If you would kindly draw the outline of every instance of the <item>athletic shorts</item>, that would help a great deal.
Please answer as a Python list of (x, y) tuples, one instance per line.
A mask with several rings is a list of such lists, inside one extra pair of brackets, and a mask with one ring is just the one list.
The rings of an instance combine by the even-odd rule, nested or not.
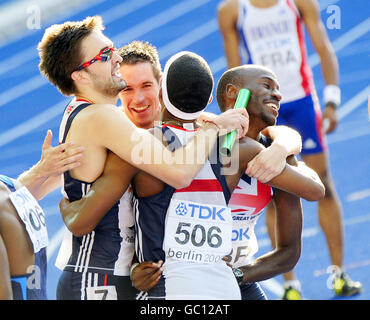
[(302, 137), (302, 150), (301, 154), (305, 155), (321, 153), (327, 148), (325, 138), (322, 131), (322, 115), (316, 94), (309, 95), (301, 99), (286, 103), (281, 104), (277, 121), (277, 125), (285, 125), (293, 128), (299, 132)]
[(241, 294), (242, 300), (268, 300), (267, 296), (258, 283), (250, 283), (246, 284), (242, 284), (240, 287)]
[(88, 272), (84, 273), (80, 272), (63, 271), (57, 286), (57, 300), (133, 300), (140, 299), (141, 292), (132, 286), (131, 280), (129, 276), (119, 276)]
[(21, 276), (15, 276), (11, 277), (11, 284), (13, 295), (13, 300), (47, 300), (46, 289), (46, 283), (39, 288), (32, 282), (32, 278), (29, 278), (33, 275), (25, 275)]

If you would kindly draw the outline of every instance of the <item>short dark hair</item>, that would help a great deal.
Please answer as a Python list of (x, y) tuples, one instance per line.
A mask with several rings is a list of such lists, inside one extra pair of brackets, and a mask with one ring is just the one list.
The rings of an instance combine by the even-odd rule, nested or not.
[(121, 64), (129, 64), (133, 65), (139, 63), (145, 62), (149, 62), (152, 66), (154, 75), (157, 81), (160, 82), (161, 72), (161, 67), (158, 52), (155, 46), (149, 43), (135, 40), (124, 46), (118, 49), (118, 54), (121, 56), (122, 60)]
[(40, 59), (39, 68), (42, 74), (54, 85), (58, 88), (61, 93), (68, 96), (74, 94), (77, 90), (73, 81), (71, 75), (79, 66), (82, 62), (81, 50), (80, 50), (82, 41), (93, 31), (100, 31), (104, 30), (101, 16), (86, 17), (83, 21), (73, 22), (69, 21), (62, 24), (56, 24), (46, 29), (43, 38), (38, 44), (38, 48)]
[(249, 85), (250, 81), (254, 81), (262, 72), (267, 72), (276, 78), (276, 76), (272, 70), (267, 67), (260, 65), (252, 64), (248, 64), (235, 67), (227, 70), (220, 78), (217, 86), (216, 93), (217, 102), (221, 111), (224, 112), (226, 109), (224, 98), (224, 94), (226, 90), (226, 85), (231, 84), (236, 87), (241, 88), (245, 87)]
[(180, 110), (187, 113), (193, 113), (203, 110), (207, 105), (213, 89), (214, 82), (212, 73), (207, 63), (203, 58), (192, 52), (187, 52), (173, 61), (169, 67), (165, 79), (167, 88), (168, 98), (173, 105)]
[(240, 67), (236, 67), (228, 70), (221, 76), (219, 80), (217, 85), (216, 94), (217, 102), (221, 111), (222, 112), (226, 111), (226, 108), (224, 98), (224, 93), (226, 89), (227, 84), (232, 84), (236, 86), (241, 86), (243, 82), (242, 74), (242, 70), (244, 70)]

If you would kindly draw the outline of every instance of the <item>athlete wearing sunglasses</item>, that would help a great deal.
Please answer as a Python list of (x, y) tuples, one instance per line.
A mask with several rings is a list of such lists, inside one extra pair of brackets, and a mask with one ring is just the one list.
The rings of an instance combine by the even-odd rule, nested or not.
[[(108, 97), (112, 104), (116, 104), (118, 93), (126, 87), (126, 84), (120, 72), (120, 63), (122, 59), (118, 54), (111, 41), (101, 33), (94, 33), (89, 37), (86, 38), (82, 46), (82, 52), (84, 53), (81, 60), (84, 61), (79, 67), (72, 72), (71, 77), (74, 80), (80, 82), (83, 87), (89, 86), (88, 82), (93, 85), (95, 94), (96, 92), (100, 97), (87, 98), (81, 91), (85, 91), (83, 88), (76, 96), (77, 99), (83, 99), (97, 103), (107, 102), (106, 98)], [(94, 63), (98, 61), (104, 62), (108, 63)], [(91, 58), (93, 56), (92, 60), (85, 61)], [(101, 100), (101, 93), (104, 98)], [(97, 55), (95, 55), (98, 50), (100, 50)]]
[(98, 55), (97, 55), (92, 59), (84, 63), (75, 70), (78, 71), (84, 69), (88, 67), (95, 62), (100, 60), (101, 61), (103, 62), (108, 61), (112, 58), (113, 53), (117, 52), (115, 51), (117, 50), (113, 47), (106, 47), (108, 48), (103, 48), (99, 53)]

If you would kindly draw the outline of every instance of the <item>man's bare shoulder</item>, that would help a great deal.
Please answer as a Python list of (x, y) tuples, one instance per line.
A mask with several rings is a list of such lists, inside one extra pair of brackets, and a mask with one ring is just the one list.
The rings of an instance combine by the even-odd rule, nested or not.
[(220, 2), (218, 6), (218, 12), (226, 14), (236, 12), (238, 11), (238, 0), (224, 0)]
[(7, 216), (12, 210), (12, 206), (9, 199), (10, 190), (8, 188), (4, 183), (0, 182), (0, 224), (1, 222), (3, 217)]
[(113, 109), (122, 110), (121, 108), (115, 105), (111, 104), (93, 104), (89, 107), (92, 107), (96, 109), (105, 108)]
[(313, 13), (317, 13), (319, 10), (319, 6), (317, 1), (315, 0), (294, 0), (294, 3), (296, 7), (302, 16), (310, 15)]
[[(10, 194), (10, 191), (8, 187), (7, 188), (6, 184), (1, 181), (0, 182), (0, 192), (8, 194), (9, 192)], [(15, 188), (15, 189), (19, 189), (24, 186), (23, 185), (20, 181), (19, 181), (15, 179), (11, 179), (11, 181), (12, 181)]]
[(124, 113), (121, 111), (123, 110), (118, 107), (112, 104), (92, 104), (87, 108), (83, 109), (80, 113), (80, 114), (93, 116), (91, 115), (97, 114), (101, 115), (103, 113), (111, 114), (115, 114), (119, 112)]
[[(2, 182), (0, 182), (0, 191), (1, 197), (4, 193), (6, 196), (9, 192), (9, 190), (6, 185)], [(2, 201), (2, 198), (1, 199)]]
[(109, 125), (113, 121), (120, 121), (124, 125), (130, 121), (122, 110), (122, 109), (114, 105), (110, 104), (93, 104), (86, 108), (81, 110), (74, 120), (74, 122), (81, 130), (85, 130), (88, 128), (92, 128), (96, 130), (101, 127)]

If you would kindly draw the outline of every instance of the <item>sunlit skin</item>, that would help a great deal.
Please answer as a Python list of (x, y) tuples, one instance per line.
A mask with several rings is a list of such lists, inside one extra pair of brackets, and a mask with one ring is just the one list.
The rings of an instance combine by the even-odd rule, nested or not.
[(160, 116), (160, 105), (158, 97), (159, 93), (159, 83), (156, 78), (153, 71), (152, 66), (149, 62), (141, 62), (134, 64), (121, 64), (120, 71), (126, 83), (126, 88), (119, 93), (119, 97), (123, 106), (124, 111), (130, 120), (137, 126), (146, 129), (152, 128), (154, 124), (154, 121), (159, 120)]
[[(256, 99), (260, 107), (259, 114), (260, 114), (259, 118), (261, 119), (269, 126), (275, 125), (279, 110), (282, 97), (279, 91), (279, 85), (276, 78), (271, 74), (266, 73), (262, 73), (255, 82), (256, 87), (254, 93), (252, 100)], [(253, 102), (250, 107), (254, 108), (253, 107)]]
[[(266, 127), (275, 125), (280, 107), (280, 103), (282, 96), (279, 90), (279, 84), (275, 74), (264, 68), (250, 68), (248, 70), (248, 76), (245, 76), (244, 85), (241, 87), (248, 88), (251, 92), (251, 98), (248, 104), (247, 112), (248, 112), (250, 119), (250, 124), (247, 136), (256, 139), (260, 131), (266, 128)], [(236, 96), (236, 87), (229, 85), (226, 89), (228, 98), (226, 102), (226, 109), (232, 108), (235, 100), (230, 98)]]
[[(119, 71), (119, 63), (123, 60), (115, 51), (112, 55), (111, 59), (107, 61), (97, 61), (86, 68), (72, 73), (72, 77), (74, 80), (78, 80), (78, 87), (79, 91), (76, 95), (77, 98), (84, 98), (94, 103), (105, 103), (108, 101), (114, 105), (116, 102), (118, 93), (125, 87), (125, 83)], [(81, 45), (82, 61), (85, 62), (90, 60), (96, 56), (102, 49), (106, 48), (113, 47), (113, 43), (100, 32), (93, 31), (82, 41)], [(94, 94), (89, 94), (89, 98), (85, 97), (85, 89), (92, 84), (94, 89)]]

